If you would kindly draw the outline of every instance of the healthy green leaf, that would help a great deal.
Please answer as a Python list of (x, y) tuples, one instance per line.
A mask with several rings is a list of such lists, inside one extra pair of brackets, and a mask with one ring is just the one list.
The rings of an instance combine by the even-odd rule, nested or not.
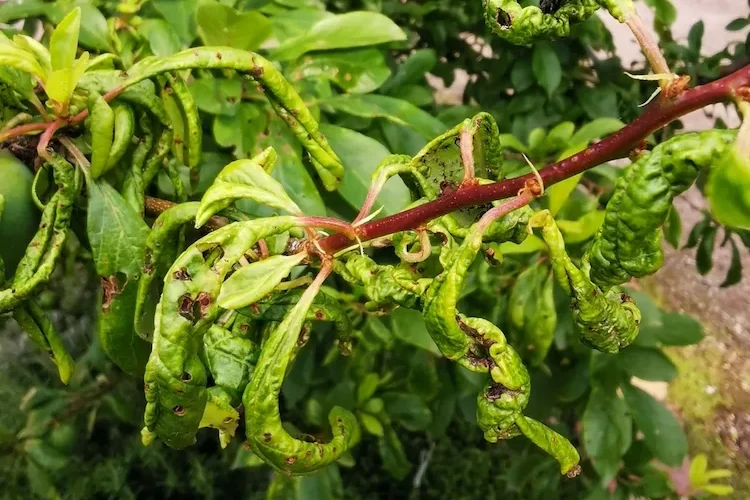
[(189, 87), (199, 109), (207, 113), (219, 115), (234, 116), (239, 108), (243, 87), (242, 80), (204, 77), (193, 81)]
[[(371, 138), (351, 130), (327, 124), (321, 124), (321, 130), (326, 136), (331, 146), (342, 161), (346, 169), (346, 173), (338, 191), (345, 200), (355, 209), (359, 208), (365, 200), (371, 181), (371, 175), (383, 158), (390, 153), (383, 145)], [(375, 208), (384, 207), (380, 214), (387, 215), (394, 214), (401, 210), (409, 203), (410, 197), (408, 189), (400, 178), (396, 177), (390, 179), (378, 195)]]
[(542, 42), (535, 45), (532, 60), (532, 67), (533, 73), (538, 83), (546, 90), (548, 95), (551, 96), (561, 83), (562, 77), (562, 67), (558, 56), (551, 44), (547, 42)]
[(199, 0), (152, 0), (153, 6), (159, 13), (172, 27), (184, 44), (190, 45), (195, 38), (196, 34), (196, 18), (197, 8), (200, 2)]
[(289, 72), (295, 79), (302, 78), (326, 78), (346, 92), (356, 94), (366, 94), (380, 88), (391, 74), (381, 50), (370, 48), (365, 49), (342, 51), (334, 51), (311, 54), (301, 58), (291, 67)]
[(678, 373), (677, 368), (661, 350), (657, 349), (634, 346), (622, 351), (618, 357), (618, 360), (625, 371), (630, 375), (643, 380), (654, 381), (664, 381), (668, 382), (677, 377)]
[(622, 388), (625, 399), (637, 426), (643, 434), (647, 446), (658, 460), (667, 465), (676, 467), (680, 465), (687, 453), (687, 443), (685, 435), (679, 423), (671, 412), (647, 393), (626, 383)]
[(407, 35), (389, 18), (379, 13), (362, 11), (357, 11), (329, 17), (323, 19), (314, 24), (307, 32), (299, 36), (286, 40), (272, 52), (273, 58), (280, 60), (292, 60), (310, 51), (359, 47), (405, 40)]
[(171, 25), (166, 20), (149, 18), (144, 20), (136, 29), (148, 40), (151, 51), (155, 56), (166, 57), (178, 52), (182, 49), (180, 38)]
[(207, 0), (199, 5), (197, 13), (197, 31), (204, 44), (210, 46), (227, 46), (245, 50), (255, 50), (271, 35), (271, 23), (266, 17), (258, 12), (250, 11), (240, 13), (230, 6)]
[(390, 316), (391, 330), (395, 337), (404, 342), (426, 350), (438, 356), (442, 355), (432, 339), (427, 330), (420, 312), (411, 309), (399, 308), (394, 311)]
[(730, 239), (730, 244), (732, 248), (732, 256), (729, 270), (724, 281), (720, 286), (723, 288), (735, 285), (741, 281), (743, 268), (741, 256), (737, 243), (732, 239)]
[(234, 310), (251, 305), (264, 297), (268, 294), (287, 277), (293, 268), (299, 265), (308, 255), (305, 252), (289, 256), (275, 255), (242, 267), (233, 274), (222, 284), (220, 293), (217, 300), (220, 307), (227, 309)]
[(620, 467), (620, 461), (632, 443), (632, 424), (625, 401), (613, 391), (595, 388), (589, 396), (582, 422), (583, 428), (583, 444), (603, 482), (608, 481), (616, 475)]
[(78, 45), (78, 40), (81, 18), (81, 8), (76, 8), (63, 18), (53, 32), (50, 41), (50, 51), (52, 70), (64, 70), (72, 68), (75, 58)]
[(426, 139), (431, 139), (445, 132), (446, 128), (444, 124), (426, 112), (406, 101), (382, 95), (370, 94), (366, 95), (343, 95), (325, 99), (320, 103), (332, 108), (337, 111), (341, 111), (356, 116), (367, 118), (384, 118), (393, 122), (411, 127)]
[(668, 218), (663, 227), (664, 236), (666, 240), (673, 248), (678, 249), (682, 232), (682, 222), (678, 211), (674, 206), (670, 209)]
[(104, 181), (94, 182), (90, 180), (87, 182), (88, 202), (87, 232), (94, 262), (98, 275), (106, 277), (122, 273), (129, 279), (137, 279), (142, 271), (142, 265), (149, 228), (140, 217), (121, 196), (117, 191)]

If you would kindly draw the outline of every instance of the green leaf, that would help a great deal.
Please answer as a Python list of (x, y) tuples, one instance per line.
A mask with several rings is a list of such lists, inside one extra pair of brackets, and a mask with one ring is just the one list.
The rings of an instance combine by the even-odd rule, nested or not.
[(526, 90), (532, 86), (534, 82), (534, 74), (532, 70), (531, 61), (527, 58), (519, 58), (515, 62), (511, 71), (511, 82), (513, 86), (514, 92), (520, 93)]
[(715, 244), (715, 240), (718, 229), (718, 226), (708, 226), (704, 231), (700, 242), (698, 248), (696, 256), (696, 263), (699, 274), (704, 275), (710, 272), (713, 266), (713, 253)]
[(648, 5), (654, 9), (655, 15), (655, 24), (657, 23), (667, 27), (671, 26), (677, 20), (677, 10), (671, 2), (670, 0), (644, 0)]
[(170, 24), (181, 40), (183, 44), (190, 45), (196, 37), (196, 13), (200, 0), (152, 0), (152, 4), (159, 14)]
[(606, 211), (602, 210), (595, 210), (584, 215), (579, 219), (575, 221), (563, 220), (558, 220), (557, 224), (563, 235), (566, 244), (573, 244), (580, 243), (589, 239), (596, 233), (601, 226), (604, 220)]
[(367, 48), (357, 50), (324, 52), (308, 55), (299, 59), (297, 63), (290, 68), (289, 72), (295, 79), (304, 78), (326, 78), (348, 93), (365, 94), (373, 91), (381, 87), (391, 74), (382, 52), (377, 49)]
[(732, 249), (732, 256), (729, 270), (724, 281), (720, 286), (724, 288), (735, 285), (742, 280), (742, 272), (743, 268), (741, 256), (738, 246), (734, 240), (730, 238), (730, 242)]
[(596, 119), (608, 117), (615, 119), (620, 114), (619, 112), (616, 88), (612, 85), (598, 85), (592, 88), (586, 87), (580, 87), (577, 93), (578, 98), (587, 116), (592, 119)]
[(248, 448), (247, 450), (244, 446), (240, 446), (238, 449), (230, 469), (233, 470), (244, 468), (253, 468), (263, 466), (265, 466), (265, 462)]
[(77, 49), (81, 18), (81, 8), (76, 8), (63, 18), (53, 32), (50, 41), (49, 49), (50, 51), (52, 70), (64, 70), (72, 68), (74, 63)]
[(664, 313), (661, 319), (661, 327), (656, 333), (656, 337), (662, 345), (671, 346), (686, 346), (699, 343), (704, 337), (703, 330), (701, 324), (690, 316), (678, 313)]
[(588, 123), (580, 128), (570, 139), (569, 143), (574, 145), (581, 144), (586, 145), (593, 140), (605, 137), (621, 129), (625, 124), (618, 119), (612, 118), (599, 118)]
[(548, 132), (546, 144), (547, 151), (556, 152), (565, 149), (570, 143), (570, 141), (575, 131), (575, 123), (568, 121), (559, 123)]
[(234, 116), (239, 108), (238, 104), (240, 103), (243, 89), (243, 82), (239, 78), (231, 79), (204, 77), (193, 81), (189, 87), (199, 109), (208, 113), (218, 115)]
[(642, 380), (655, 381), (664, 381), (668, 382), (676, 378), (678, 374), (677, 368), (661, 350), (644, 347), (632, 346), (619, 353), (618, 360), (623, 368), (630, 376), (634, 376)]
[(250, 11), (239, 13), (230, 6), (213, 1), (204, 1), (199, 5), (197, 13), (197, 31), (204, 44), (210, 46), (227, 46), (245, 50), (255, 50), (271, 35), (271, 23), (266, 17), (258, 12)]
[(138, 32), (148, 40), (151, 51), (154, 55), (161, 57), (166, 57), (178, 52), (182, 49), (180, 38), (171, 25), (166, 21), (162, 19), (149, 18), (143, 20), (141, 24), (137, 27)]
[(213, 134), (216, 141), (221, 147), (234, 147), (234, 155), (238, 158), (245, 158), (251, 155), (255, 149), (256, 141), (259, 135), (265, 128), (267, 121), (264, 117), (260, 107), (250, 103), (242, 102), (237, 106), (236, 111), (233, 115), (220, 115), (215, 118), (213, 126)]
[(426, 350), (438, 356), (442, 355), (427, 331), (421, 312), (410, 309), (402, 308), (397, 308), (390, 316), (391, 331), (396, 338), (406, 343)]
[(381, 438), (384, 436), (384, 429), (382, 423), (374, 416), (368, 413), (362, 412), (358, 412), (358, 418), (362, 426), (368, 433)]
[(272, 58), (280, 60), (292, 60), (310, 51), (359, 47), (406, 40), (406, 34), (389, 18), (381, 14), (373, 12), (356, 11), (325, 18), (317, 22), (306, 32), (299, 36), (286, 40), (272, 52)]
[(548, 95), (551, 96), (561, 83), (562, 77), (562, 69), (560, 61), (557, 54), (549, 42), (542, 42), (535, 45), (532, 58), (532, 70), (535, 77), (540, 86), (546, 90)]
[(96, 270), (100, 276), (107, 277), (122, 273), (129, 279), (137, 279), (141, 274), (149, 228), (139, 216), (112, 186), (104, 181), (95, 182), (87, 180), (88, 202), (87, 233)]
[(300, 214), (301, 210), (291, 199), (285, 191), (282, 185), (267, 172), (273, 168), (277, 156), (274, 148), (268, 148), (252, 159), (238, 160), (229, 164), (220, 172), (215, 181), (206, 191), (201, 200), (201, 205), (196, 216), (195, 227), (199, 228), (207, 222), (209, 218), (230, 205), (237, 199), (250, 199), (260, 204), (284, 210), (292, 214)]
[(691, 486), (698, 487), (706, 482), (705, 474), (707, 470), (708, 462), (708, 457), (704, 454), (698, 454), (692, 459), (690, 466), (688, 476)]
[(274, 117), (270, 120), (265, 137), (260, 137), (258, 147), (263, 148), (272, 147), (281, 154), (277, 159), (276, 166), (271, 174), (283, 187), (293, 201), (305, 215), (326, 216), (326, 207), (312, 177), (304, 165), (303, 160), (304, 156), (302, 146), (284, 122)]
[(275, 255), (242, 267), (236, 271), (222, 284), (220, 293), (217, 300), (220, 307), (232, 310), (236, 310), (253, 304), (267, 295), (286, 278), (294, 267), (298, 265), (308, 256), (303, 252), (298, 254), (288, 256), (280, 255)]
[(616, 475), (620, 467), (621, 459), (632, 443), (632, 423), (624, 400), (615, 393), (617, 392), (595, 388), (589, 396), (587, 405), (582, 419), (583, 431), (583, 444), (603, 482), (610, 480)]
[(750, 24), (750, 18), (737, 18), (730, 22), (726, 27), (726, 31), (738, 31), (742, 30)]
[[(371, 181), (371, 175), (383, 158), (390, 154), (388, 150), (376, 140), (351, 130), (323, 123), (320, 128), (345, 167), (345, 174), (338, 191), (341, 195), (353, 208), (358, 209), (365, 200)], [(409, 190), (399, 177), (394, 177), (388, 181), (379, 194), (374, 208), (384, 207), (381, 214), (386, 215), (396, 214), (410, 202)]]
[(643, 434), (647, 446), (658, 460), (667, 465), (676, 467), (681, 465), (687, 453), (687, 442), (686, 437), (678, 421), (671, 412), (647, 393), (626, 383), (622, 388), (625, 399), (637, 426)]
[(673, 248), (678, 249), (679, 247), (682, 231), (682, 222), (678, 211), (673, 205), (669, 211), (668, 217), (663, 227), (664, 236), (666, 240)]
[(512, 242), (505, 242), (500, 245), (501, 254), (527, 254), (546, 249), (547, 247), (542, 239), (534, 235), (530, 235), (525, 238), (523, 242), (519, 244)]
[(431, 139), (444, 133), (446, 129), (444, 124), (425, 111), (406, 101), (383, 95), (367, 94), (369, 95), (341, 95), (322, 100), (321, 104), (352, 115), (367, 118), (384, 118), (392, 122), (408, 126), (412, 128), (426, 139)]
[(49, 4), (40, 0), (17, 0), (5, 2), (0, 6), (0, 23), (8, 23), (15, 20), (41, 16), (49, 9)]
[(688, 45), (690, 50), (695, 54), (700, 54), (701, 51), (703, 38), (705, 30), (705, 25), (702, 20), (695, 23), (691, 28), (688, 34)]
[(712, 484), (706, 484), (701, 487), (701, 490), (716, 496), (726, 496), (731, 495), (734, 491), (733, 487), (728, 485)]
[(385, 84), (382, 88), (382, 93), (391, 94), (411, 84), (419, 83), (424, 80), (425, 75), (434, 68), (437, 63), (437, 55), (433, 49), (419, 49), (410, 54), (408, 58), (398, 66), (398, 70)]
[(408, 429), (413, 431), (424, 430), (431, 423), (432, 415), (430, 410), (422, 399), (415, 394), (398, 392), (388, 392), (381, 396), (385, 405), (385, 410), (389, 417), (405, 426)]
[(82, 46), (97, 50), (103, 52), (112, 50), (110, 44), (109, 32), (107, 26), (107, 22), (105, 17), (91, 0), (62, 0), (49, 5), (45, 12), (47, 16), (54, 23), (58, 23), (75, 8), (81, 9), (80, 28), (78, 43)]
[(360, 405), (371, 398), (375, 393), (381, 379), (377, 373), (369, 373), (364, 376), (357, 389), (357, 401)]
[(411, 465), (408, 460), (402, 444), (392, 427), (389, 425), (384, 427), (384, 437), (378, 441), (379, 452), (383, 463), (383, 466), (390, 475), (399, 480), (404, 479), (408, 474), (411, 468)]

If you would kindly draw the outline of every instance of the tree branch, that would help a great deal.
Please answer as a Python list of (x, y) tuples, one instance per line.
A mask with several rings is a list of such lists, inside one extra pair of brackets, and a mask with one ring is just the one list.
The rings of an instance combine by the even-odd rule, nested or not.
[[(738, 89), (750, 86), (750, 65), (722, 79), (684, 92), (675, 98), (669, 99), (665, 96), (652, 103), (641, 116), (617, 132), (579, 153), (539, 170), (545, 187), (612, 160), (625, 157), (652, 133), (676, 119), (695, 110), (733, 98)], [(361, 242), (414, 228), (433, 219), (463, 208), (482, 204), (516, 195), (526, 182), (536, 177), (531, 173), (524, 176), (484, 185), (466, 185), (452, 191), (447, 191), (435, 200), (388, 217), (370, 222), (359, 227), (357, 231)], [(342, 234), (336, 234), (320, 240), (321, 248), (331, 254), (352, 245), (353, 241)]]

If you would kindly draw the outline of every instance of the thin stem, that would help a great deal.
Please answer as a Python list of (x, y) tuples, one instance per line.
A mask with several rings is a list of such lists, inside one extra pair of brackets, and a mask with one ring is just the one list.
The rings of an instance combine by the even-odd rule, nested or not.
[[(626, 15), (624, 22), (631, 30), (639, 44), (654, 74), (665, 75), (672, 75), (670, 68), (659, 47), (657, 42), (651, 36), (641, 19), (635, 11)], [(662, 90), (665, 91), (673, 79), (666, 76), (658, 81)]]
[[(539, 173), (545, 186), (549, 186), (567, 178), (612, 160), (625, 157), (647, 137), (675, 119), (706, 106), (733, 98), (739, 89), (750, 85), (750, 65), (732, 74), (709, 84), (686, 91), (670, 100), (660, 100), (649, 105), (641, 116), (617, 132), (577, 154), (541, 169)], [(462, 186), (441, 196), (437, 199), (414, 208), (358, 226), (357, 233), (360, 240), (364, 241), (415, 228), (428, 221), (462, 208), (479, 205), (512, 196), (525, 186), (526, 182), (535, 178), (534, 173), (485, 185)], [(331, 255), (353, 244), (352, 239), (343, 234), (336, 234), (320, 240), (320, 247)]]
[(30, 122), (33, 118), (29, 113), (21, 112), (14, 116), (6, 122), (0, 130), (0, 132), (3, 132), (26, 123)]
[(67, 137), (64, 136), (59, 138), (60, 143), (69, 151), (76, 161), (77, 164), (83, 168), (89, 169), (90, 163), (85, 156), (75, 144)]
[(541, 194), (541, 189), (538, 184), (534, 182), (530, 182), (528, 186), (521, 190), (517, 196), (492, 208), (485, 213), (478, 222), (475, 230), (484, 233), (489, 226), (497, 219), (511, 212), (529, 204), (535, 199), (535, 197)]
[[(176, 203), (166, 200), (149, 196), (146, 196), (144, 205), (146, 214), (152, 217), (157, 217), (162, 213), (176, 205)], [(216, 230), (229, 224), (230, 220), (225, 217), (219, 216), (212, 216), (209, 220), (203, 227), (212, 230)]]
[(428, 233), (425, 228), (418, 228), (417, 231), (419, 239), (420, 250), (416, 252), (408, 252), (400, 253), (399, 257), (405, 261), (411, 263), (421, 262), (427, 259), (431, 254), (432, 248)]
[(299, 224), (303, 226), (321, 228), (333, 230), (350, 238), (356, 238), (357, 234), (354, 227), (349, 223), (335, 218), (314, 216), (302, 216), (298, 218)]
[(39, 99), (36, 94), (32, 92), (29, 99), (32, 104), (39, 112), (45, 122), (50, 122), (51, 119), (44, 106)]
[(63, 126), (64, 126), (65, 122), (63, 119), (58, 119), (53, 122), (47, 125), (47, 126), (40, 138), (39, 142), (37, 146), (37, 154), (46, 160), (50, 160), (47, 150), (50, 141), (56, 131)]
[(353, 226), (355, 226), (370, 213), (378, 194), (383, 188), (385, 181), (382, 175), (375, 181), (371, 184), (363, 204), (358, 214), (352, 223)]
[(34, 133), (40, 132), (46, 129), (50, 125), (47, 123), (30, 123), (6, 130), (0, 133), (0, 143), (19, 136)]

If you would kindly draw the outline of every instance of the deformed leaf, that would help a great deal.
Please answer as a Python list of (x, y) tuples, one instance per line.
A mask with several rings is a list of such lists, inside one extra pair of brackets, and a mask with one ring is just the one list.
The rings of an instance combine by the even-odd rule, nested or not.
[(261, 299), (270, 292), (290, 273), (293, 268), (301, 263), (308, 255), (305, 252), (289, 256), (275, 255), (242, 267), (229, 277), (223, 284), (217, 301), (222, 308), (234, 310), (251, 305)]
[(238, 160), (229, 164), (220, 172), (215, 181), (206, 191), (202, 199), (196, 219), (195, 227), (199, 228), (207, 222), (210, 217), (232, 204), (235, 200), (247, 198), (259, 203), (284, 210), (293, 214), (301, 214), (300, 209), (289, 197), (281, 184), (268, 173), (273, 167), (276, 157), (274, 149), (269, 147), (260, 154), (250, 160)]

